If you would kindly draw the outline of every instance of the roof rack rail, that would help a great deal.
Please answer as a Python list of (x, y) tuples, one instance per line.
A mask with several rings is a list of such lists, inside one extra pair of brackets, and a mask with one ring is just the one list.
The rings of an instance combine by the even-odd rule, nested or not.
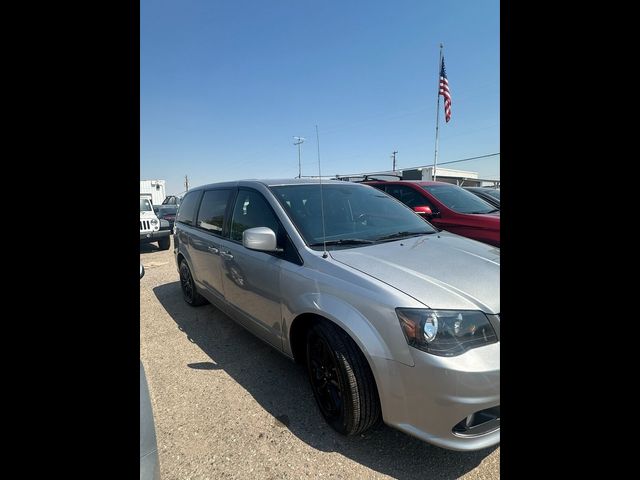
[(401, 180), (403, 176), (392, 174), (377, 174), (375, 175), (364, 175), (364, 179), (361, 181), (367, 181), (371, 180), (380, 181), (389, 181), (378, 177), (393, 177)]
[[(333, 178), (339, 180), (345, 180), (350, 181), (354, 183), (359, 183), (367, 181), (390, 181), (378, 177), (393, 177), (396, 179), (402, 180), (402, 175), (386, 174), (363, 174), (361, 175), (357, 175), (341, 176), (337, 175)], [(363, 177), (360, 179), (354, 179), (354, 177)]]

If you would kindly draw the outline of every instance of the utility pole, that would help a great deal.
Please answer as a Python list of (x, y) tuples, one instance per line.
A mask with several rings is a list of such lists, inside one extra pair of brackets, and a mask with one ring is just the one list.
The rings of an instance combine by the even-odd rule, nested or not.
[(396, 168), (396, 154), (398, 153), (397, 151), (393, 151), (392, 153), (393, 165), (393, 171), (395, 174)]
[(189, 184), (187, 175), (185, 175), (185, 184), (184, 182), (185, 187), (185, 191), (188, 191), (189, 187)]
[(299, 173), (297, 178), (301, 178), (301, 145), (305, 140), (305, 138), (296, 136), (292, 137), (297, 141), (292, 144), (298, 146), (298, 157), (299, 169)]

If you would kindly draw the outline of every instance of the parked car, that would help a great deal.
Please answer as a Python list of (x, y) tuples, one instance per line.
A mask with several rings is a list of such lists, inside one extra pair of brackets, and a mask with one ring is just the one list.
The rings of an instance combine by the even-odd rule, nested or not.
[(156, 242), (160, 250), (168, 250), (170, 247), (170, 238), (171, 232), (168, 221), (158, 219), (153, 209), (153, 205), (150, 199), (144, 196), (140, 196), (140, 244)]
[(179, 206), (181, 198), (181, 197), (176, 196), (172, 195), (167, 195), (169, 196), (166, 196), (162, 203), (162, 205), (170, 205)]
[(431, 223), (438, 228), (463, 236), (499, 247), (500, 243), (500, 219), (499, 210), (473, 194), (458, 186), (443, 182), (421, 181), (365, 181), (364, 183), (386, 192), (412, 208), (415, 212), (423, 216)]
[(169, 227), (172, 232), (173, 229), (175, 218), (178, 208), (178, 206), (174, 205), (162, 205), (158, 207), (157, 215), (160, 220), (165, 220), (169, 223)]
[(500, 189), (485, 187), (463, 187), (466, 189), (493, 206), (498, 209), (500, 209)]
[(497, 444), (500, 439), (500, 249), (447, 232), (439, 231), (399, 201), (370, 186), (343, 181), (289, 180), (262, 180), (212, 184), (190, 190), (182, 200), (175, 223), (174, 250), (184, 300), (193, 307), (209, 301), (255, 335), (286, 356), (305, 365), (318, 408), (331, 427), (344, 435), (362, 434), (381, 419), (389, 425), (437, 446), (458, 450), (476, 450)]
[[(140, 480), (160, 480), (160, 470), (156, 436), (152, 407), (146, 378), (142, 362), (140, 360)], [(140, 280), (144, 275), (144, 267), (140, 263)]]

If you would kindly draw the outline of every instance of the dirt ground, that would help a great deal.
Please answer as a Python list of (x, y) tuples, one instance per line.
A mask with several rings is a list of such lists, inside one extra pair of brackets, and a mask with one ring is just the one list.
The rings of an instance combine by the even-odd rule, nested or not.
[(357, 437), (343, 437), (332, 430), (324, 421), (315, 403), (304, 370), (254, 337), (213, 306), (190, 307), (183, 301), (172, 249), (160, 252), (155, 244), (140, 246), (140, 260), (146, 271), (140, 283), (140, 327), (141, 359), (145, 368), (154, 410), (162, 479), (173, 480), (232, 478), (241, 479), (357, 478), (440, 479), (499, 479), (500, 447), (474, 452), (453, 452), (430, 445), (384, 425)]

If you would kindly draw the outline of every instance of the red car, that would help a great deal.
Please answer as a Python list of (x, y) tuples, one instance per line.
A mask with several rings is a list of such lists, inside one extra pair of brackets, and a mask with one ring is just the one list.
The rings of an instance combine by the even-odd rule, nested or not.
[(433, 181), (365, 181), (365, 183), (381, 190), (403, 202), (438, 228), (479, 241), (499, 247), (500, 243), (500, 214), (499, 210), (465, 189), (449, 183)]

